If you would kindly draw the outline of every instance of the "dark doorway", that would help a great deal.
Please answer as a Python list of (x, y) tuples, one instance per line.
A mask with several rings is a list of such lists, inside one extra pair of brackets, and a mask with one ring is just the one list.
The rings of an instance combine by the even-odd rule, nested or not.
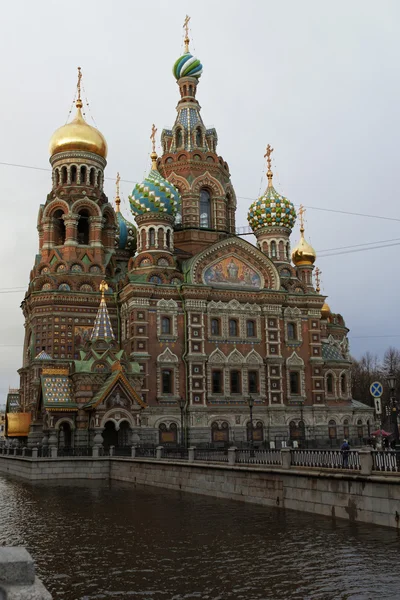
[(61, 448), (70, 448), (73, 446), (72, 439), (72, 432), (71, 427), (69, 423), (62, 423), (60, 426), (59, 430), (58, 439), (58, 447)]
[(103, 443), (105, 449), (109, 449), (111, 445), (112, 446), (117, 447), (118, 445), (118, 432), (115, 427), (115, 424), (111, 421), (107, 421), (104, 430), (102, 434), (104, 442)]
[(117, 433), (118, 441), (118, 447), (125, 447), (130, 445), (130, 427), (127, 421), (123, 421), (120, 425), (120, 427)]

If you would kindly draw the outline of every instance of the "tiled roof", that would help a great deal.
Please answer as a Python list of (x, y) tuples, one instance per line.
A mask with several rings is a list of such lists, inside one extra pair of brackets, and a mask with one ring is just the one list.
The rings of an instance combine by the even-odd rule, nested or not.
[(115, 339), (107, 307), (104, 296), (103, 296), (101, 300), (92, 332), (91, 340), (100, 339)]
[(47, 353), (43, 350), (35, 357), (35, 360), (52, 360), (52, 357)]
[(340, 362), (346, 361), (339, 349), (334, 345), (323, 343), (322, 344), (322, 356), (324, 360), (329, 361), (342, 361)]
[(56, 374), (44, 375), (41, 376), (44, 407), (61, 408), (71, 408), (77, 406), (73, 399), (72, 388), (72, 384), (67, 374), (60, 375)]

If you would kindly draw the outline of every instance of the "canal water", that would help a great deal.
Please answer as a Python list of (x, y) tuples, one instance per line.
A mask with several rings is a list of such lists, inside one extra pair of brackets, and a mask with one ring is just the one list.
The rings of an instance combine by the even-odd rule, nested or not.
[(293, 512), (149, 487), (137, 487), (119, 482), (29, 483), (0, 477), (0, 544), (25, 546), (35, 559), (39, 575), (56, 600), (128, 600), (270, 600), (337, 600), (368, 600), (400, 598), (400, 538), (397, 531)]

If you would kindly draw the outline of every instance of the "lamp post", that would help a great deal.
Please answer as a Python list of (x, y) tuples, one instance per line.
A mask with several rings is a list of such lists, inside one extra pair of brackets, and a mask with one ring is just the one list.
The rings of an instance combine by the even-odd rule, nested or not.
[(393, 430), (395, 440), (396, 456), (398, 459), (400, 450), (400, 440), (398, 422), (397, 407), (395, 394), (397, 379), (391, 368), (387, 380), (390, 392), (390, 407), (392, 420)]
[(181, 445), (182, 447), (185, 445), (184, 430), (184, 411), (186, 402), (185, 401), (183, 397), (182, 396), (179, 400), (179, 405), (181, 413)]
[(250, 413), (249, 431), (250, 433), (250, 456), (254, 458), (254, 446), (253, 425), (253, 412), (254, 400), (252, 396), (249, 396), (248, 402)]

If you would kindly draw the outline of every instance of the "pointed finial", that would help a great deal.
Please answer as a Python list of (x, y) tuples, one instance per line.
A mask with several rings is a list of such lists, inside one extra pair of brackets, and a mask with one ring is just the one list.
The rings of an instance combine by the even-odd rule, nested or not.
[(157, 159), (157, 154), (155, 148), (156, 145), (155, 138), (157, 131), (158, 131), (154, 123), (152, 126), (152, 132), (150, 138), (152, 142), (152, 152), (150, 156), (152, 161), (152, 170), (157, 170), (157, 167), (156, 163)]
[(187, 15), (186, 15), (183, 27), (185, 30), (185, 36), (184, 40), (185, 48), (185, 53), (189, 53), (189, 22), (191, 18)]
[(116, 208), (116, 212), (120, 212), (120, 205), (121, 201), (120, 196), (120, 176), (119, 172), (117, 172), (116, 183), (116, 195), (115, 200)]
[(81, 67), (78, 67), (78, 73), (77, 90), (77, 94), (76, 107), (78, 108), (82, 108), (83, 104), (81, 98), (81, 84), (82, 74)]
[(298, 214), (300, 218), (300, 231), (302, 235), (304, 232), (304, 213), (307, 211), (301, 203), (299, 210), (298, 209)]
[(319, 293), (320, 293), (320, 277), (322, 273), (318, 266), (317, 268), (316, 266), (315, 272), (316, 288), (316, 292)]
[(104, 299), (105, 291), (109, 290), (108, 289), (108, 285), (106, 281), (102, 280), (100, 284), (99, 289), (102, 295), (102, 300)]
[(267, 171), (268, 183), (268, 187), (272, 187), (272, 180), (273, 174), (271, 170), (271, 155), (274, 150), (270, 145), (271, 144), (268, 144), (266, 150), (266, 154), (265, 152), (264, 158), (267, 158)]

